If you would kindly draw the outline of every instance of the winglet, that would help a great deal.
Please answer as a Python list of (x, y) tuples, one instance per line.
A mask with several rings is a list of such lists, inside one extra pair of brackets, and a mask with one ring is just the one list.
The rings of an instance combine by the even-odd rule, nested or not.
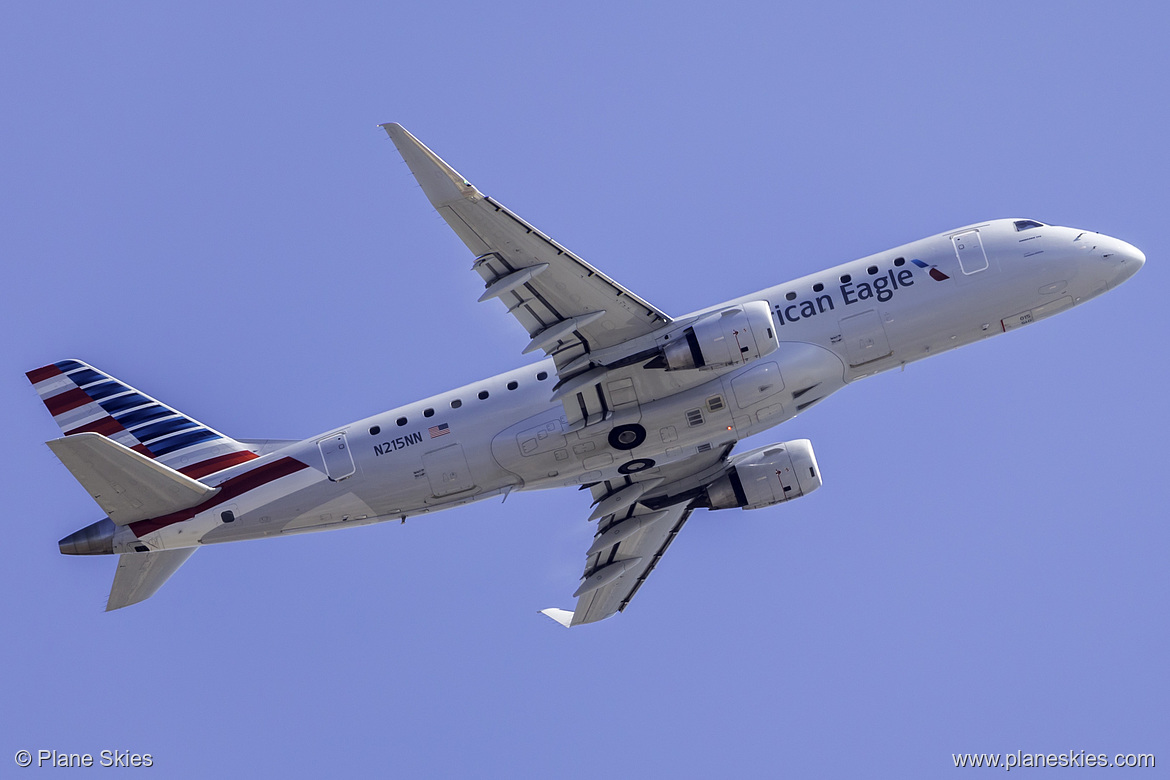
[(484, 196), (475, 187), (398, 123), (386, 123), (379, 126), (386, 131), (434, 207), (439, 208), (461, 199), (478, 200)]
[(574, 612), (556, 608), (548, 608), (540, 611), (543, 614), (549, 617), (566, 628), (570, 627), (572, 620), (574, 616)]

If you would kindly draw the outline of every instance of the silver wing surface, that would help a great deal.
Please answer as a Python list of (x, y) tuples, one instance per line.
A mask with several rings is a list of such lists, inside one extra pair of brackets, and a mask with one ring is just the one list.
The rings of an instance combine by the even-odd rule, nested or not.
[(473, 266), (487, 285), (480, 301), (498, 298), (527, 331), (531, 340), (524, 350), (525, 354), (540, 349), (553, 357), (564, 380), (589, 352), (609, 347), (652, 333), (672, 321), (670, 317), (588, 264), (477, 189), (399, 124), (382, 124), (436, 210), (477, 257)]
[[(594, 540), (603, 546), (589, 554), (581, 585), (576, 593), (578, 600), (575, 608), (564, 625), (573, 626), (602, 620), (624, 610), (653, 570), (692, 512), (687, 502), (658, 511), (638, 511), (625, 516), (607, 515), (598, 527), (603, 529)], [(629, 537), (613, 542), (602, 541), (606, 532), (631, 533)], [(549, 610), (545, 612), (555, 619), (561, 620)]]
[(143, 601), (156, 593), (161, 587), (197, 549), (196, 546), (171, 550), (143, 553), (127, 553), (120, 555), (114, 580), (105, 611), (111, 611)]
[(591, 489), (596, 504), (590, 519), (599, 519), (596, 535), (586, 555), (586, 563), (580, 585), (574, 595), (578, 599), (574, 611), (553, 608), (541, 611), (567, 627), (599, 621), (625, 609), (649, 576), (692, 512), (697, 491), (722, 473), (730, 447), (698, 454), (671, 466), (650, 470), (622, 480), (597, 483)]
[(93, 432), (82, 432), (47, 442), (49, 447), (115, 524), (123, 525), (195, 506), (217, 494), (220, 489), (210, 487), (103, 435)]

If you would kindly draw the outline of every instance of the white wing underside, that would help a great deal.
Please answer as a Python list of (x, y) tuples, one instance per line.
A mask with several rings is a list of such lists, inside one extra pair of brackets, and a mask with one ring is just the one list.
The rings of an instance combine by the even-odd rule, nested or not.
[(592, 576), (603, 576), (614, 567), (625, 570), (613, 572), (616, 579), (595, 589), (580, 595), (568, 626), (573, 626), (602, 620), (624, 610), (653, 570), (692, 512), (685, 502), (658, 512), (651, 512), (643, 507), (638, 511), (628, 516), (607, 515), (599, 526), (599, 535), (609, 528), (631, 522), (637, 524), (649, 515), (650, 522), (640, 523), (641, 527), (630, 537), (589, 556), (585, 572), (585, 582)]
[(399, 124), (382, 124), (434, 207), (477, 258), (473, 266), (487, 285), (480, 301), (499, 298), (532, 338), (525, 352), (541, 349), (554, 357), (559, 370), (591, 351), (617, 345), (652, 333), (671, 321), (670, 317), (573, 254), (492, 199), (483, 194)]
[(100, 434), (92, 432), (82, 432), (47, 442), (49, 447), (115, 524), (122, 525), (163, 515), (199, 504), (218, 493), (220, 489), (210, 487)]
[(728, 448), (699, 454), (671, 466), (651, 470), (619, 482), (602, 482), (590, 488), (598, 509), (604, 510), (609, 502), (617, 508), (600, 516), (592, 546), (587, 553), (586, 563), (574, 610), (547, 609), (541, 612), (568, 627), (599, 621), (625, 609), (653, 570), (692, 512), (691, 500), (683, 499), (671, 505), (653, 508), (642, 501), (665, 496), (678, 495), (709, 480), (722, 469)]
[(127, 553), (120, 555), (114, 580), (105, 611), (111, 611), (143, 601), (156, 593), (159, 589), (198, 548), (193, 547), (144, 553)]

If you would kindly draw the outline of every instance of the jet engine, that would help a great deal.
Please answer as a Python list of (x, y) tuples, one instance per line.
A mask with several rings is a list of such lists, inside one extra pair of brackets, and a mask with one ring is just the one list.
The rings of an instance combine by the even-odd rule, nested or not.
[(771, 445), (729, 458), (729, 466), (722, 476), (706, 486), (707, 507), (711, 509), (741, 508), (752, 509), (769, 506), (804, 496), (820, 487), (822, 482), (818, 465), (810, 441), (805, 439)]
[(698, 369), (714, 369), (746, 363), (769, 354), (778, 348), (779, 344), (775, 331), (769, 304), (765, 301), (754, 301), (702, 316), (688, 327), (671, 335), (660, 356), (649, 367), (671, 370)]

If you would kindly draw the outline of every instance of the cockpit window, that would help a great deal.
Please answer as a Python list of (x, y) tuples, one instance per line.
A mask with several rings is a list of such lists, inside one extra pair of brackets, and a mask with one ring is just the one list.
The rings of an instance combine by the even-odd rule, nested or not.
[(1033, 220), (1018, 220), (1013, 223), (1017, 232), (1035, 228), (1044, 227), (1044, 224)]

